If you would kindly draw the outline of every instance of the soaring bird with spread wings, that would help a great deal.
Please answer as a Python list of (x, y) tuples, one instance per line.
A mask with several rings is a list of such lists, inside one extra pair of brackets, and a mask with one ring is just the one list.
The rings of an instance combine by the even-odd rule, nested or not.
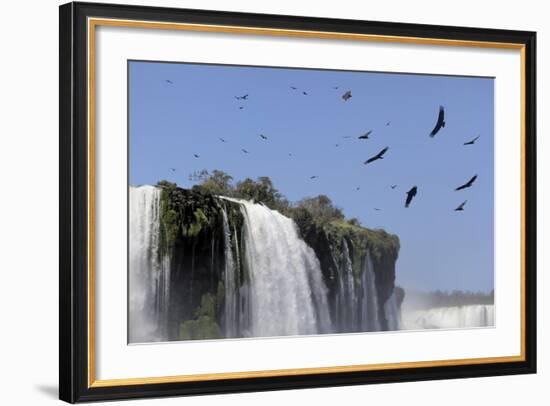
[(371, 134), (373, 130), (370, 130), (365, 133), (359, 136), (358, 139), (368, 139), (370, 134)]
[(344, 101), (348, 101), (352, 96), (352, 94), (350, 90), (346, 91), (342, 96), (342, 98)]
[(432, 138), (440, 131), (442, 127), (445, 127), (445, 123), (444, 118), (445, 114), (443, 105), (439, 107), (439, 112), (437, 121), (433, 129), (430, 134), (430, 138), (431, 136)]
[(458, 191), (471, 187), (477, 178), (477, 174), (476, 174), (466, 183), (456, 188), (455, 191)]
[(477, 140), (478, 139), (481, 137), (479, 135), (477, 136), (471, 140), (469, 141), (464, 143), (463, 145), (474, 145), (474, 144)]
[(460, 204), (454, 211), (464, 211), (464, 207), (467, 202), (467, 200), (466, 200)]
[(383, 159), (383, 155), (386, 153), (389, 148), (390, 147), (386, 147), (383, 149), (378, 153), (364, 162), (365, 165), (380, 159)]

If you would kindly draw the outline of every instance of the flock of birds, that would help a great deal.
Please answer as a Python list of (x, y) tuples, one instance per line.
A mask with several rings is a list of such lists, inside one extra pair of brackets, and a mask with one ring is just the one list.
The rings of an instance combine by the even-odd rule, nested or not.
[[(441, 129), (445, 127), (445, 110), (443, 106), (440, 106), (438, 116), (435, 125), (429, 135), (432, 139), (438, 134)], [(383, 157), (388, 151), (390, 146), (386, 146), (376, 154), (364, 161), (363, 164), (368, 165), (385, 158)], [(409, 207), (418, 192), (418, 188), (416, 185), (406, 192), (405, 208)], [(472, 187), (478, 176), (477, 174), (470, 178), (467, 182), (455, 188), (455, 191), (460, 191)], [(346, 102), (353, 97), (351, 90), (346, 90), (341, 97), (344, 102)], [(356, 138), (360, 140), (368, 140), (374, 130), (369, 130)], [(241, 96), (234, 96), (235, 100), (240, 101), (249, 101), (249, 94), (245, 94)], [(464, 146), (474, 145), (480, 137), (479, 135), (474, 138), (463, 143)], [(463, 211), (468, 200), (465, 200), (457, 206), (453, 211)], [(289, 86), (292, 91), (301, 91), (302, 95), (309, 96), (306, 90), (300, 90), (294, 86)], [(262, 140), (267, 141), (268, 137), (263, 134), (258, 134)], [(245, 154), (251, 154), (248, 150), (241, 148), (241, 151)], [(174, 83), (170, 80), (166, 78), (165, 82), (171, 85)], [(225, 143), (228, 141), (223, 138), (219, 137), (220, 142)], [(313, 180), (319, 177), (313, 174), (309, 179)], [(196, 153), (192, 155), (196, 158), (200, 158), (200, 155)], [(390, 185), (391, 189), (395, 189), (398, 185)], [(239, 105), (240, 110), (244, 109), (244, 105)], [(390, 125), (392, 121), (387, 121), (386, 126)], [(333, 89), (338, 90), (339, 86), (334, 86)], [(348, 135), (343, 137), (347, 139), (352, 137)], [(176, 168), (169, 168), (175, 172)], [(382, 210), (378, 208), (373, 209), (377, 211)], [(287, 154), (292, 157), (292, 152)], [(360, 191), (360, 186), (355, 189)], [(340, 144), (335, 144), (336, 148)]]

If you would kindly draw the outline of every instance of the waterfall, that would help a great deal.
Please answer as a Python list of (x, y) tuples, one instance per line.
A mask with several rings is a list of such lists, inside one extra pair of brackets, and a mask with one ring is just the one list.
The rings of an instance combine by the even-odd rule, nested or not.
[(225, 315), (224, 319), (225, 323), (224, 329), (225, 333), (225, 337), (229, 338), (238, 336), (238, 290), (237, 269), (235, 264), (231, 242), (231, 232), (229, 226), (226, 209), (222, 207), (225, 260), (224, 275)]
[(393, 330), (399, 330), (401, 327), (401, 316), (399, 308), (395, 294), (395, 291), (393, 291), (390, 297), (389, 297), (384, 305), (384, 312), (386, 317), (388, 330), (392, 331)]
[(404, 322), (404, 329), (433, 329), (442, 328), (446, 329), (453, 328), (461, 328), (484, 327), (494, 326), (494, 305), (467, 305), (463, 306), (442, 307), (425, 310), (418, 310), (404, 313), (408, 316)]
[(361, 273), (360, 312), (361, 316), (360, 321), (360, 327), (361, 331), (380, 331), (380, 324), (378, 318), (378, 298), (376, 286), (376, 280), (372, 261), (369, 250), (367, 250), (363, 262), (363, 268)]
[(170, 260), (167, 256), (160, 258), (159, 246), (160, 240), (160, 225), (159, 221), (161, 189), (150, 186), (141, 186), (139, 187), (130, 187), (129, 206), (129, 342), (135, 342), (158, 341), (164, 339), (170, 289)]
[(299, 237), (295, 223), (289, 218), (262, 205), (239, 200), (244, 218), (245, 268), (249, 280), (241, 288), (244, 298), (248, 305), (245, 311), (249, 312), (248, 336), (271, 336), (313, 334), (331, 331), (331, 324), (327, 299), (327, 289), (323, 280), (319, 262), (313, 250)]

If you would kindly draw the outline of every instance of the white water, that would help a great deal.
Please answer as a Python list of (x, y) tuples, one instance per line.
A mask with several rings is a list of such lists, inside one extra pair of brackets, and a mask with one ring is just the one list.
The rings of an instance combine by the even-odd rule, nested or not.
[(388, 328), (389, 331), (395, 330), (399, 330), (401, 327), (401, 315), (395, 294), (395, 290), (388, 299), (384, 305), (384, 310), (387, 322)]
[(159, 247), (159, 237), (160, 189), (150, 186), (142, 186), (138, 187), (130, 187), (129, 206), (129, 328), (129, 342), (142, 342), (163, 340), (164, 332), (159, 326), (164, 325), (163, 321), (167, 314), (169, 295), (169, 258), (160, 258)]
[(454, 328), (461, 328), (484, 327), (494, 326), (494, 305), (465, 305), (467, 306), (444, 307), (434, 308), (427, 310), (417, 310), (403, 313), (403, 329), (434, 329), (441, 328), (445, 329)]
[(360, 309), (361, 311), (361, 331), (380, 331), (380, 324), (378, 318), (378, 297), (376, 287), (376, 281), (373, 264), (371, 259), (370, 252), (367, 250), (363, 263), (363, 267), (361, 275), (361, 296), (360, 301), (361, 305)]
[(327, 296), (327, 289), (323, 280), (319, 262), (314, 252), (299, 236), (294, 221), (262, 205), (234, 199), (240, 204), (244, 219), (244, 235), (246, 268), (249, 276), (241, 288), (241, 307), (243, 323), (242, 334), (256, 337), (323, 333), (331, 331), (331, 324)]
[(229, 338), (237, 336), (238, 328), (238, 282), (237, 277), (238, 277), (235, 264), (231, 242), (231, 233), (225, 208), (222, 209), (223, 221), (225, 264), (224, 274), (225, 302), (225, 313), (224, 324), (225, 337)]

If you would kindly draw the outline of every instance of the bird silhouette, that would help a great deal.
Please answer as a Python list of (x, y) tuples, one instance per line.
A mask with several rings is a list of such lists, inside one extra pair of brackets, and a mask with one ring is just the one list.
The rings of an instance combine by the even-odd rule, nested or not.
[(291, 86), (289, 87), (293, 90), (297, 90), (297, 88), (293, 86)]
[(386, 153), (389, 148), (390, 147), (386, 147), (383, 149), (378, 153), (364, 162), (365, 165), (380, 159), (383, 159), (383, 155)]
[(368, 139), (370, 134), (371, 134), (373, 130), (370, 130), (365, 133), (359, 136), (358, 139)]
[(262, 134), (258, 135), (264, 140), (267, 140), (268, 138), (268, 137)]
[(302, 95), (307, 95), (309, 94), (305, 91), (301, 92), (304, 94)]
[(339, 88), (339, 86), (334, 86), (333, 88), (334, 90), (338, 90)]
[(244, 107), (243, 106), (239, 106), (239, 108), (241, 111)]
[(415, 196), (416, 196), (417, 192), (417, 186), (413, 186), (406, 194), (407, 194), (406, 203), (405, 201), (405, 206), (407, 209)]
[(174, 168), (170, 168), (172, 172), (175, 172), (177, 170)]
[(227, 142), (225, 139), (220, 137), (219, 140), (223, 143)]
[(466, 183), (456, 188), (455, 191), (463, 190), (464, 189), (471, 187), (477, 178), (477, 174), (476, 174)]
[(344, 101), (348, 101), (352, 96), (352, 94), (350, 90), (346, 91), (342, 96), (342, 98)]
[(463, 145), (473, 145), (477, 140), (478, 139), (481, 137), (479, 135), (477, 136), (473, 139), (469, 141), (464, 143)]
[(312, 175), (314, 176), (310, 176), (310, 179), (315, 179), (319, 177), (316, 175)]
[(168, 79), (164, 80), (167, 82), (165, 83), (172, 84), (174, 83), (170, 80)]
[(197, 154), (193, 154), (195, 158), (199, 158), (200, 156)]
[(360, 187), (356, 187), (357, 192), (359, 189), (360, 191)]
[(431, 136), (432, 138), (440, 131), (442, 127), (445, 127), (444, 114), (445, 116), (444, 107), (442, 106), (439, 107), (439, 112), (437, 121), (433, 129), (430, 134), (430, 138)]
[(240, 100), (247, 100), (249, 95), (247, 94), (246, 94), (242, 96), (235, 96), (235, 99)]
[(292, 153), (288, 153), (288, 156), (292, 157), (294, 155)]
[(246, 154), (247, 154), (251, 153), (245, 149), (241, 149), (242, 152)]
[(466, 200), (460, 204), (454, 211), (464, 211), (464, 206), (467, 202), (467, 200)]
[(375, 206), (374, 210), (377, 211), (381, 211), (381, 209), (380, 208), (376, 208)]
[(390, 186), (392, 190), (393, 189), (394, 189), (398, 186), (396, 185), (392, 185)]
[(386, 124), (386, 126), (389, 126), (391, 123), (391, 121), (388, 121)]
[(339, 144), (335, 144), (335, 147), (339, 147)]

